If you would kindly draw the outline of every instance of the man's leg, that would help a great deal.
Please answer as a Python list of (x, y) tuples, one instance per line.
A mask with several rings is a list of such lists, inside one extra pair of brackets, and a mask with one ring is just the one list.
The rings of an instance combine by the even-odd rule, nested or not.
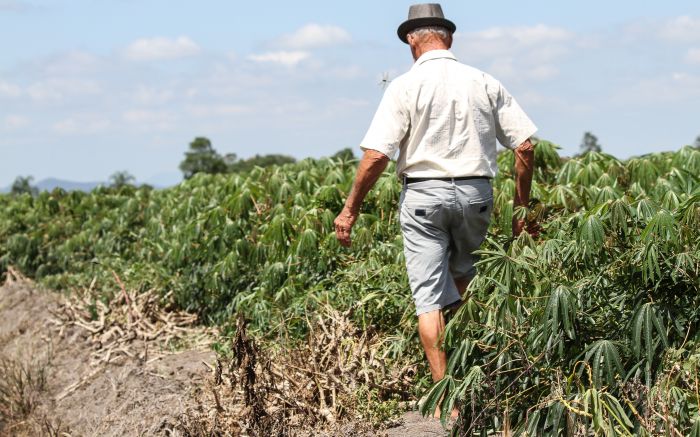
[(437, 382), (443, 378), (447, 367), (445, 352), (440, 347), (442, 333), (444, 333), (445, 323), (442, 310), (435, 310), (418, 315), (418, 328), (419, 336), (427, 358), (432, 376), (433, 381)]
[[(400, 220), (404, 243), (404, 252), (408, 277), (416, 307), (419, 337), (427, 358), (433, 380), (438, 381), (444, 377), (447, 366), (446, 354), (441, 347), (441, 340), (445, 325), (442, 309), (458, 301), (460, 296), (449, 270), (449, 235), (445, 228), (449, 221), (449, 216), (451, 212), (449, 199), (453, 189), (451, 185), (441, 181), (429, 181), (413, 184), (403, 192), (400, 210)], [(439, 418), (439, 409), (436, 414)]]
[[(446, 324), (448, 320), (445, 313), (447, 311), (451, 315), (455, 313), (461, 306), (464, 301), (460, 300), (449, 306), (441, 310), (436, 310), (418, 315), (418, 330), (420, 339), (429, 363), (430, 368), (433, 381), (437, 382), (443, 378), (447, 367), (447, 357), (445, 351), (439, 348)], [(467, 287), (472, 278), (468, 277), (453, 280), (460, 294), (463, 297)]]
[[(445, 323), (442, 310), (435, 310), (418, 315), (418, 330), (420, 339), (428, 361), (433, 381), (436, 382), (442, 379), (445, 375), (447, 364), (447, 357), (445, 352), (441, 347), (441, 338), (445, 328)], [(455, 407), (450, 414), (452, 418), (457, 418), (459, 414), (459, 410)], [(439, 406), (435, 410), (433, 417), (438, 418), (441, 416), (441, 410)]]

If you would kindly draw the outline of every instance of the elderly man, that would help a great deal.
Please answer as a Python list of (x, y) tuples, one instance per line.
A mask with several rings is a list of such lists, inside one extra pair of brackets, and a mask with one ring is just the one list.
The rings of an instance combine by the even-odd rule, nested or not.
[[(516, 187), (514, 206), (528, 205), (535, 150), (529, 139), (537, 129), (517, 103), (499, 82), (488, 74), (458, 62), (450, 50), (455, 24), (445, 18), (439, 3), (410, 6), (409, 17), (398, 29), (399, 38), (409, 45), (415, 62), (410, 71), (393, 80), (387, 88), (369, 129), (361, 144), (364, 155), (359, 165), (353, 187), (343, 210), (335, 220), (337, 238), (344, 246), (349, 246), (351, 229), (358, 216), (362, 201), (398, 150), (397, 173), (403, 184), (400, 202), (400, 219), (408, 277), (416, 307), (419, 335), (434, 381), (442, 379), (446, 369), (446, 356), (439, 344), (445, 321), (443, 312), (458, 306), (467, 286), (476, 273), (472, 253), (485, 239), (493, 204), (491, 180), (497, 173), (497, 141), (515, 152)], [(518, 235), (526, 225), (523, 220), (513, 219), (513, 234)]]

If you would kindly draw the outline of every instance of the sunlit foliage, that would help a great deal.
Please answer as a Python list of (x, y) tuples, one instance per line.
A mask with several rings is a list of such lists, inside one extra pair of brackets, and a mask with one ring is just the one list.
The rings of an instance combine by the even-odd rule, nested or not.
[[(574, 158), (559, 158), (556, 145), (541, 140), (536, 149), (536, 167), (530, 209), (513, 208), (513, 153), (499, 154), (499, 175), (494, 182), (494, 213), (487, 240), (480, 250), (479, 273), (470, 286), (464, 305), (449, 324), (444, 342), (450, 353), (447, 378), (425, 392), (423, 411), (431, 411), (441, 402), (445, 412), (456, 406), (463, 412), (455, 432), (478, 435), (509, 430), (518, 435), (643, 435), (700, 433), (698, 410), (700, 294), (700, 150), (688, 146), (676, 152), (652, 154), (623, 161), (595, 150)], [(94, 279), (104, 293), (114, 291), (112, 271), (118, 272), (130, 286), (172, 292), (177, 306), (201, 314), (205, 322), (227, 324), (237, 312), (247, 314), (259, 336), (302, 338), (306, 317), (322, 303), (352, 311), (360, 328), (380, 330), (386, 337), (386, 353), (388, 358), (417, 353), (414, 310), (408, 289), (397, 212), (400, 188), (391, 166), (368, 197), (353, 234), (353, 248), (342, 249), (333, 234), (333, 220), (352, 184), (356, 163), (348, 157), (303, 161), (233, 174), (210, 175), (199, 173), (175, 187), (164, 190), (131, 187), (98, 188), (90, 193), (57, 191), (32, 195), (0, 196), (0, 273), (11, 264), (53, 288), (87, 287)], [(542, 233), (536, 240), (525, 234), (513, 241), (510, 232), (512, 214), (525, 214), (541, 223)]]

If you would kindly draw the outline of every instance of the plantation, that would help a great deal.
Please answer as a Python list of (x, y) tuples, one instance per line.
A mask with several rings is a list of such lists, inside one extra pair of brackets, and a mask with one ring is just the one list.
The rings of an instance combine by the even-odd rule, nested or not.
[[(513, 211), (513, 153), (499, 154), (499, 175), (494, 181), (494, 213), (487, 240), (480, 250), (479, 275), (471, 282), (464, 306), (450, 322), (444, 339), (450, 354), (448, 376), (431, 387), (423, 370), (414, 381), (423, 412), (433, 411), (440, 402), (447, 413), (456, 405), (462, 414), (453, 431), (464, 436), (507, 430), (520, 435), (700, 435), (700, 178), (700, 150), (691, 147), (621, 161), (604, 153), (590, 152), (575, 158), (559, 158), (556, 146), (543, 140), (537, 145), (531, 208)], [(349, 250), (338, 246), (332, 224), (352, 184), (356, 162), (339, 159), (309, 160), (231, 175), (197, 175), (170, 189), (99, 188), (90, 193), (56, 191), (18, 197), (0, 195), (0, 273), (12, 266), (50, 287), (65, 291), (94, 284), (94, 300), (111, 301), (117, 275), (130, 289), (159, 291), (180, 309), (198, 314), (204, 323), (219, 325), (232, 334), (237, 314), (246, 315), (253, 335), (267, 344), (293, 345), (308, 335), (308, 317), (328, 307), (351, 313), (354, 325), (384, 337), (382, 352), (388, 363), (421, 358), (415, 331), (415, 316), (406, 277), (397, 212), (400, 187), (391, 166), (367, 198)], [(510, 235), (512, 214), (529, 216), (543, 227), (537, 239), (525, 234), (513, 240)]]

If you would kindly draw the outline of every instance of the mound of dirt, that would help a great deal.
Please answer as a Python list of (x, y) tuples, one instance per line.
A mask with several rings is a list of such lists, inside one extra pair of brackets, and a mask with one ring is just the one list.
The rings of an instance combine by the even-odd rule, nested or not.
[[(132, 345), (131, 350), (142, 348), (143, 353), (117, 356), (113, 359), (95, 362), (94, 354), (96, 347), (90, 331), (75, 324), (63, 323), (54, 316), (62, 312), (67, 302), (58, 294), (37, 289), (34, 284), (24, 280), (17, 280), (0, 287), (0, 359), (6, 372), (12, 375), (19, 374), (18, 378), (1, 377), (5, 380), (0, 402), (6, 405), (4, 415), (0, 409), (0, 435), (33, 435), (67, 433), (74, 436), (87, 435), (113, 436), (136, 435), (173, 435), (182, 416), (190, 409), (198, 407), (197, 400), (211, 373), (207, 366), (215, 361), (215, 354), (209, 350), (162, 351), (147, 353), (148, 343), (144, 341)], [(18, 422), (10, 423), (13, 416)]]

